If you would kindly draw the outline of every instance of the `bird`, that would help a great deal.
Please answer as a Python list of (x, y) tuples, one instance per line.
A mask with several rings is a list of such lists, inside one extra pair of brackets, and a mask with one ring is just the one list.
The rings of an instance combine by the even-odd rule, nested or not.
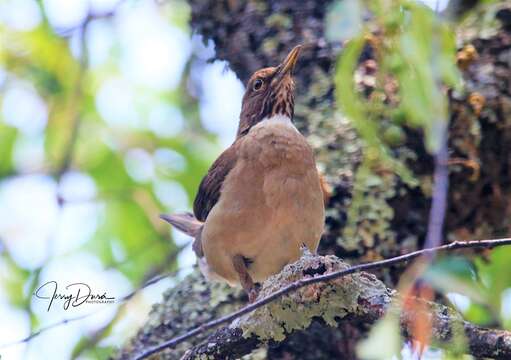
[(303, 45), (296, 45), (280, 65), (257, 70), (248, 80), (243, 98), (238, 128), (235, 140), (214, 162), (201, 182), (193, 206), (193, 213), (184, 213), (160, 216), (181, 231), (194, 238), (192, 248), (198, 258), (199, 267), (207, 279), (224, 281), (233, 286), (242, 286), (248, 296), (249, 302), (254, 302), (258, 295), (258, 285), (272, 275), (281, 271), (286, 265), (299, 259), (301, 255), (301, 246), (305, 245), (311, 252), (316, 252), (324, 229), (325, 215), (325, 198), (328, 191), (326, 182), (318, 172), (312, 148), (293, 123), (295, 86), (293, 73)]

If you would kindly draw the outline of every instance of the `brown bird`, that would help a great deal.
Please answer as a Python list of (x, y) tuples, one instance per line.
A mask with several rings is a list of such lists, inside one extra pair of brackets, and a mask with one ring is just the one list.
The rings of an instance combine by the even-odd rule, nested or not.
[(194, 202), (194, 214), (161, 215), (164, 219), (180, 230), (195, 238), (193, 248), (199, 259), (199, 264), (206, 277), (224, 280), (231, 285), (241, 284), (252, 302), (258, 296), (254, 283), (263, 281), (271, 275), (279, 272), (285, 265), (298, 259), (301, 253), (300, 247), (303, 243), (314, 253), (317, 249), (324, 226), (324, 184), (318, 174), (312, 149), (293, 123), (295, 86), (292, 74), (302, 46), (296, 46), (279, 66), (257, 70), (249, 80), (243, 99), (237, 136), (233, 144), (215, 161), (202, 181)]

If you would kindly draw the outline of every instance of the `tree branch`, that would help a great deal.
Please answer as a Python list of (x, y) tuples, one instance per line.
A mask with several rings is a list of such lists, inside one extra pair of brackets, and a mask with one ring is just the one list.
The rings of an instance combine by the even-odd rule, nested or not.
[[(173, 277), (186, 268), (186, 267), (172, 271), (157, 275), (153, 275), (153, 270), (150, 271), (148, 275), (149, 279), (145, 281), (135, 289), (120, 298), (116, 301), (110, 304), (108, 304), (93, 312), (74, 317), (66, 318), (43, 327), (31, 333), (27, 336), (21, 339), (8, 343), (0, 344), (0, 350), (13, 346), (28, 342), (42, 334), (52, 329), (89, 318), (99, 313), (104, 310), (109, 309), (113, 305), (118, 305), (120, 309), (123, 306), (142, 290), (159, 282), (164, 279)], [(165, 263), (173, 263), (184, 248), (186, 246), (179, 246), (173, 253), (169, 254), (168, 259)]]
[[(369, 319), (373, 321), (382, 316), (389, 308), (392, 296), (389, 289), (372, 275), (360, 272), (391, 266), (403, 262), (407, 262), (420, 256), (427, 256), (442, 251), (450, 251), (459, 249), (480, 248), (490, 248), (506, 245), (511, 245), (511, 238), (463, 242), (456, 242), (433, 248), (420, 250), (407, 254), (384, 260), (350, 267), (340, 260), (334, 257), (305, 256), (299, 261), (286, 267), (282, 272), (266, 280), (260, 295), (260, 299), (230, 314), (208, 322), (181, 335), (166, 341), (135, 356), (136, 360), (142, 360), (165, 349), (170, 349), (181, 343), (206, 331), (240, 318), (245, 315), (250, 319), (256, 316), (260, 319), (254, 323), (265, 326), (252, 331), (258, 335), (259, 341), (266, 338), (258, 332), (263, 329), (268, 329), (270, 323), (283, 321), (273, 313), (265, 321), (259, 312), (269, 312), (268, 307), (260, 309), (265, 305), (307, 286), (316, 285), (303, 290), (297, 296), (302, 298), (306, 292), (316, 292), (317, 288), (333, 287), (325, 282), (335, 280), (333, 292), (344, 295), (336, 301), (324, 301), (322, 310), (332, 314), (332, 318), (337, 317), (343, 318), (347, 316), (360, 321)], [(499, 344), (505, 347), (501, 352), (511, 355), (511, 334), (505, 331), (501, 336), (491, 330), (478, 328), (474, 325), (465, 324), (458, 314), (449, 314), (448, 308), (435, 304), (429, 303), (442, 309), (432, 314), (435, 318), (434, 324), (443, 321), (446, 325), (439, 328), (435, 324), (433, 338), (440, 341), (448, 340), (452, 335), (455, 323), (462, 324), (467, 334), (491, 332), (491, 338), (500, 338), (504, 336), (503, 340), (499, 340)], [(337, 307), (346, 303), (346, 297), (354, 301), (340, 311), (331, 312)], [(237, 322), (234, 328), (243, 328), (247, 317)], [(311, 275), (319, 273), (309, 269), (324, 269), (320, 275), (313, 277), (302, 277), (306, 275)], [(302, 267), (301, 277), (296, 272), (288, 276), (288, 271)], [(283, 299), (280, 303), (270, 305), (272, 309), (290, 301)], [(313, 266), (307, 259), (323, 259)], [(292, 302), (292, 308), (304, 303), (300, 301)], [(321, 298), (324, 294), (321, 290), (315, 297)], [(451, 326), (450, 331), (444, 333), (447, 325)], [(342, 278), (353, 275), (344, 281), (338, 282)], [(367, 284), (363, 279), (371, 279), (371, 283)], [(356, 284), (347, 288), (346, 283)], [(308, 325), (314, 316), (306, 320)], [(480, 349), (478, 345), (474, 343), (474, 349)], [(289, 329), (289, 324), (285, 324), (287, 333)], [(243, 336), (247, 336), (247, 332), (244, 328)], [(251, 314), (258, 309), (258, 315)], [(297, 323), (298, 319), (293, 319), (292, 323)], [(298, 313), (294, 312), (292, 316), (296, 317)], [(267, 339), (272, 339), (272, 336), (266, 336)], [(354, 294), (358, 296), (353, 300)], [(283, 333), (280, 340), (284, 338)]]
[[(455, 343), (460, 334), (465, 336), (468, 347), (467, 351), (472, 355), (479, 358), (507, 359), (511, 358), (511, 332), (500, 330), (488, 329), (477, 326), (463, 320), (460, 315), (445, 306), (419, 299), (425, 306), (419, 307), (431, 309), (426, 316), (433, 318), (432, 337), (439, 346), (446, 346)], [(358, 297), (357, 306), (349, 313), (340, 312), (336, 319), (337, 324), (344, 322), (372, 324), (388, 312), (392, 312), (401, 319), (401, 327), (404, 335), (408, 337), (409, 331), (409, 326), (418, 315), (417, 312), (403, 309), (396, 305), (401, 299), (397, 293), (393, 293), (388, 289), (382, 289), (382, 283), (371, 275), (362, 273), (358, 275), (364, 277), (366, 281), (358, 284), (359, 288), (356, 293)], [(256, 334), (245, 335), (244, 327), (249, 326), (254, 317), (243, 319), (234, 326), (223, 327), (215, 332), (205, 341), (185, 353), (181, 360), (203, 359), (201, 358), (218, 359), (237, 358), (249, 353), (265, 341), (258, 338)], [(327, 287), (317, 290), (314, 298), (305, 298), (295, 307), (315, 307), (319, 309), (321, 305), (316, 298), (331, 297), (331, 289)], [(344, 292), (345, 283), (339, 283), (334, 289)], [(279, 318), (275, 318), (269, 321), (278, 322), (283, 320)], [(380, 290), (375, 292), (374, 288)]]

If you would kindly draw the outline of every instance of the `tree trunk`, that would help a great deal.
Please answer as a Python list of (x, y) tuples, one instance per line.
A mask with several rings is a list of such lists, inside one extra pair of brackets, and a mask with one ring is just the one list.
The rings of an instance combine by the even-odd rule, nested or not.
[[(295, 114), (297, 124), (316, 151), (317, 160), (333, 190), (327, 211), (326, 230), (320, 246), (319, 254), (334, 254), (349, 263), (366, 262), (398, 255), (421, 248), (425, 239), (430, 201), (433, 159), (425, 150), (420, 133), (406, 128), (407, 141), (393, 149), (408, 151), (416, 155), (416, 161), (408, 164), (421, 184), (411, 189), (394, 174), (382, 173), (379, 178), (365, 178), (356, 172), (361, 160), (362, 149), (356, 133), (335, 107), (333, 82), (336, 58), (341, 50), (341, 45), (328, 43), (324, 36), (325, 17), (330, 1), (300, 0), (263, 1), (259, 0), (191, 0), (192, 26), (195, 31), (214, 41), (217, 59), (226, 60), (242, 81), (246, 81), (252, 72), (261, 67), (277, 64), (294, 45), (302, 43), (311, 45), (301, 56), (296, 74), (297, 91)], [(484, 38), (466, 37), (465, 33), (460, 33), (460, 44), (473, 44), (479, 56), (465, 63), (461, 52), (460, 63), (465, 81), (465, 93), (452, 95), (449, 147), (449, 158), (458, 160), (450, 168), (450, 191), (445, 233), (446, 241), (500, 237), (511, 232), (511, 202), (506, 201), (511, 194), (511, 42), (508, 19), (501, 11), (497, 17), (504, 24), (492, 36)], [(185, 281), (167, 292), (162, 302), (155, 306), (146, 324), (120, 353), (120, 358), (154, 345), (237, 308), (246, 300), (243, 295), (222, 285), (206, 283), (199, 274), (195, 273)], [(294, 331), (281, 342), (271, 341), (262, 345), (254, 339), (244, 342), (247, 349), (260, 348), (249, 358), (290, 359), (355, 359), (354, 346), (366, 331), (370, 322), (339, 322), (335, 327), (315, 319), (306, 330)], [(175, 350), (165, 352), (165, 358), (179, 359), (185, 350), (203, 341), (208, 333), (191, 341), (183, 343)], [(398, 267), (376, 273), (391, 288), (402, 271)], [(361, 67), (371, 55), (368, 51), (361, 57)]]

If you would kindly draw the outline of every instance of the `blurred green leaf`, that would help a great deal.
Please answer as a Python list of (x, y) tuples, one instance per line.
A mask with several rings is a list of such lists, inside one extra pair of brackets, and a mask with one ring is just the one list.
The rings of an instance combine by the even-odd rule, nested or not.
[(13, 164), (12, 160), (14, 147), (17, 137), (18, 133), (17, 129), (0, 122), (0, 178), (7, 175), (13, 171)]
[(0, 270), (0, 288), (7, 296), (11, 304), (20, 308), (27, 308), (28, 305), (24, 287), (30, 276), (30, 272), (19, 267), (6, 250), (0, 256), (1, 262), (5, 268)]
[(511, 248), (507, 247), (500, 247), (492, 250), (488, 260), (486, 261), (480, 259), (476, 262), (477, 266), (477, 270), (482, 283), (485, 288), (485, 292), (490, 295), (488, 301), (495, 313), (500, 313), (501, 307), (502, 293), (507, 289), (511, 288)]
[(385, 360), (395, 358), (401, 358), (401, 353), (402, 343), (400, 326), (398, 317), (392, 314), (388, 313), (372, 327), (367, 339), (361, 341), (357, 346), (357, 354), (361, 359), (368, 360)]
[(362, 36), (358, 36), (347, 43), (342, 55), (339, 59), (337, 65), (337, 70), (335, 78), (336, 93), (339, 104), (344, 114), (350, 118), (354, 126), (366, 142), (368, 146), (376, 150), (376, 155), (379, 151), (384, 152), (379, 141), (376, 124), (368, 118), (364, 105), (356, 89), (353, 74), (357, 66), (359, 57), (365, 43), (365, 38)]
[(446, 257), (442, 258), (435, 263), (423, 273), (423, 278), (438, 291), (444, 294), (452, 292), (467, 296), (472, 300), (481, 303), (486, 302), (488, 297), (484, 290), (476, 280), (474, 264), (465, 258), (453, 256), (455, 257)]
[(489, 310), (481, 304), (471, 303), (467, 311), (464, 312), (464, 316), (466, 320), (480, 325), (490, 325), (494, 323), (494, 318)]

